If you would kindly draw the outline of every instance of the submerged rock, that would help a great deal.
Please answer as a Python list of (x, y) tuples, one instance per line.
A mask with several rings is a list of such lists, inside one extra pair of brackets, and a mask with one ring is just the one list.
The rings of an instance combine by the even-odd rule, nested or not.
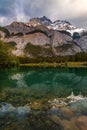
[(29, 106), (25, 105), (25, 106), (16, 107), (12, 106), (12, 104), (5, 103), (1, 103), (0, 106), (1, 106), (0, 109), (0, 114), (14, 113), (16, 113), (18, 115), (24, 115), (30, 113), (31, 110)]
[(20, 115), (22, 115), (30, 113), (30, 107), (26, 105), (25, 106), (21, 106), (16, 109), (16, 112)]
[(62, 108), (60, 112), (61, 112), (61, 116), (66, 119), (71, 119), (72, 118), (74, 114), (73, 114), (72, 110), (71, 110), (67, 108)]
[(80, 130), (76, 124), (76, 118), (71, 118), (71, 120), (62, 120), (62, 125), (63, 123), (64, 130)]
[(68, 104), (61, 99), (55, 99), (51, 101), (50, 100), (47, 102), (51, 104), (51, 106), (62, 107), (67, 105)]
[(69, 109), (77, 113), (87, 114), (87, 99), (83, 99), (85, 100), (80, 100), (72, 103), (68, 106), (68, 110)]
[(82, 116), (78, 117), (77, 121), (76, 122), (76, 123), (80, 130), (87, 130), (87, 116)]
[(57, 124), (61, 124), (61, 122), (60, 118), (56, 115), (52, 115), (51, 117), (50, 115), (50, 118), (53, 122)]
[(12, 104), (4, 103), (0, 103), (0, 107), (1, 105), (0, 109), (0, 113), (4, 113), (11, 112), (15, 111), (16, 108), (11, 105)]

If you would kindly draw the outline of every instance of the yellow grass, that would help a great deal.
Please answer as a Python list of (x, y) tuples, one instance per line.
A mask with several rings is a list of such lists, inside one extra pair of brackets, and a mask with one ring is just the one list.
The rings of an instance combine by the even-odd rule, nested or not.
[(20, 64), (20, 67), (87, 67), (87, 62), (72, 62), (58, 63), (50, 63), (44, 62), (46, 63), (32, 63), (24, 64)]

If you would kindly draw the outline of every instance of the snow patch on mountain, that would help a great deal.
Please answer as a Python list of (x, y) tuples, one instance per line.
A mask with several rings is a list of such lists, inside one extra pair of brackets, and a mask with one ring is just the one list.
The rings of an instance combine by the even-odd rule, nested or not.
[(80, 34), (81, 36), (81, 33), (86, 32), (86, 30), (82, 28), (77, 28), (70, 30), (65, 30), (67, 31), (72, 34), (71, 35), (72, 37), (75, 32), (76, 32)]
[(63, 31), (61, 30), (69, 32), (71, 35), (72, 37), (73, 35), (73, 33), (76, 32), (80, 34), (81, 36), (81, 33), (86, 32), (87, 30), (83, 29), (84, 28), (79, 28), (74, 26), (69, 22), (65, 20), (57, 20), (53, 22), (49, 19), (46, 17), (44, 16), (40, 18), (36, 17), (38, 18), (34, 18), (30, 19), (29, 23), (25, 24), (27, 25), (31, 27), (31, 26), (35, 27), (41, 25), (45, 25), (48, 29), (53, 30)]
[(49, 29), (58, 30), (69, 30), (77, 28), (72, 25), (67, 21), (62, 21), (64, 20), (60, 21), (62, 20), (56, 20), (58, 21), (54, 21), (51, 25), (50, 23), (50, 26), (48, 26)]

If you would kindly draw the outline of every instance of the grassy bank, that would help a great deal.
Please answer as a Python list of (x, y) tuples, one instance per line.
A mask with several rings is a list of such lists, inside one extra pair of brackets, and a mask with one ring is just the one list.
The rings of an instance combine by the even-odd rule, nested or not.
[(20, 64), (20, 67), (87, 67), (87, 62), (66, 62), (62, 63), (64, 62), (58, 63), (50, 63), (45, 62), (41, 63), (30, 63), (24, 64)]
[(76, 68), (81, 67), (87, 67), (87, 62), (68, 62), (67, 65), (67, 67), (78, 67)]

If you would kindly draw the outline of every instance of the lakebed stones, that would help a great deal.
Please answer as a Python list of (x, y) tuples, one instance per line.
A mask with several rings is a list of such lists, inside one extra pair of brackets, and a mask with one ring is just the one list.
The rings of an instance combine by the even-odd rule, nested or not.
[(0, 116), (2, 114), (6, 115), (4, 114), (10, 113), (14, 113), (18, 115), (24, 115), (30, 113), (31, 110), (29, 106), (25, 105), (26, 106), (15, 107), (12, 105), (8, 103), (1, 103), (0, 106), (1, 104), (0, 111)]
[(63, 123), (64, 130), (79, 130), (78, 126), (76, 124), (76, 118), (71, 118), (71, 120), (62, 120), (62, 125)]
[(30, 107), (26, 105), (25, 106), (21, 106), (16, 109), (16, 112), (20, 115), (24, 115), (30, 113)]
[(58, 128), (58, 130), (64, 130), (61, 119), (56, 115), (51, 115), (49, 119), (50, 121), (51, 119), (52, 123), (56, 124)]
[(74, 115), (72, 111), (67, 108), (62, 108), (60, 112), (62, 117), (68, 120), (72, 118)]
[[(79, 96), (72, 96), (72, 95), (67, 98), (63, 99), (55, 99), (51, 101), (51, 99), (49, 102), (45, 101), (43, 102), (35, 100), (29, 104), (27, 102), (27, 104), (23, 106), (15, 107), (12, 105), (8, 103), (0, 103), (0, 122), (3, 118), (3, 122), (1, 122), (2, 129), (6, 123), (6, 127), (10, 128), (10, 126), (13, 126), (14, 128), (15, 123), (15, 119), (17, 120), (16, 122), (20, 122), (21, 128), (26, 128), (25, 127), (30, 129), (32, 130), (36, 129), (41, 130), (47, 129), (48, 130), (82, 130), (86, 130), (87, 126), (87, 116), (84, 116), (87, 112), (86, 113), (87, 107), (87, 99), (83, 97), (80, 100), (80, 97), (78, 101), (77, 97)], [(71, 98), (71, 97), (77, 99), (77, 100), (73, 100), (73, 103)], [(18, 126), (15, 126), (15, 130), (17, 127)], [(1, 113), (5, 113), (3, 114), (1, 116)], [(44, 107), (45, 105), (46, 107), (46, 108)], [(31, 128), (32, 125), (32, 129)], [(68, 100), (70, 101), (67, 101)]]
[(15, 111), (15, 106), (14, 108), (11, 104), (5, 103), (0, 103), (0, 107), (1, 105), (0, 109), (0, 113), (4, 113), (11, 112)]
[(87, 116), (81, 116), (77, 118), (76, 123), (80, 130), (87, 130)]
[(79, 114), (83, 113), (81, 114), (87, 114), (87, 99), (83, 99), (85, 100), (79, 100), (70, 104), (68, 107), (68, 109), (72, 110), (74, 113), (81, 113)]
[(57, 108), (62, 107), (67, 105), (66, 102), (61, 99), (55, 99), (51, 101), (49, 99), (48, 103), (52, 106), (57, 107)]

